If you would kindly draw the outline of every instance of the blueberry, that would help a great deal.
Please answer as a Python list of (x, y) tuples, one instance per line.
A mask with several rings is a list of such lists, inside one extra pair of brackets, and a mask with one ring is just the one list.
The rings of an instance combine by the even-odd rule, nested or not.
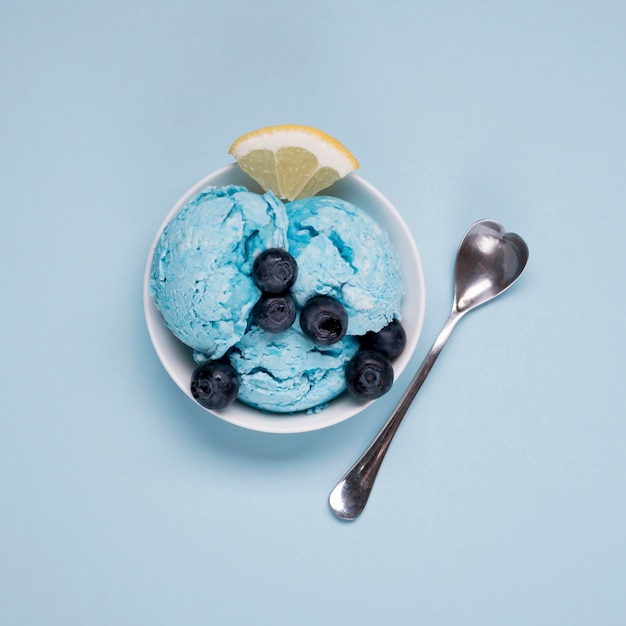
[(277, 294), (284, 293), (290, 289), (296, 281), (298, 270), (296, 261), (289, 253), (280, 248), (270, 248), (260, 253), (256, 258), (253, 265), (252, 276), (255, 283), (262, 291)]
[(257, 302), (254, 307), (252, 313), (252, 319), (256, 322), (258, 326), (267, 331), (273, 333), (281, 332), (289, 328), (295, 320), (296, 316), (296, 306), (294, 298), (290, 294), (280, 295), (276, 295), (264, 294)]
[(359, 350), (355, 356), (348, 362), (345, 373), (347, 390), (358, 399), (370, 400), (377, 399), (389, 391), (394, 381), (394, 372), (391, 362), (384, 354), (371, 350)]
[(342, 304), (330, 296), (319, 295), (313, 297), (306, 302), (300, 314), (300, 324), (303, 332), (317, 344), (325, 346), (336, 343), (345, 336), (348, 324), (348, 316)]
[(191, 387), (192, 396), (204, 407), (210, 409), (222, 409), (235, 400), (239, 389), (239, 379), (236, 371), (226, 359), (221, 359), (212, 361), (207, 361), (199, 365), (192, 374)]
[(361, 337), (361, 346), (365, 349), (375, 350), (382, 353), (390, 359), (397, 357), (403, 350), (406, 344), (406, 333), (399, 321), (395, 319), (377, 333), (369, 332)]

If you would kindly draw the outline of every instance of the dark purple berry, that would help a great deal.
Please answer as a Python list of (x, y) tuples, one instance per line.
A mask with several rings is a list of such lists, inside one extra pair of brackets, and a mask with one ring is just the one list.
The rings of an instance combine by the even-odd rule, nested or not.
[(237, 373), (226, 359), (207, 361), (199, 365), (192, 374), (191, 387), (191, 392), (196, 401), (204, 407), (210, 409), (222, 409), (235, 400), (239, 389), (239, 379)]
[(399, 321), (395, 319), (377, 333), (369, 332), (361, 337), (361, 346), (365, 349), (375, 350), (382, 353), (390, 359), (397, 357), (403, 350), (406, 344), (406, 333)]
[(394, 381), (394, 372), (391, 362), (384, 354), (371, 350), (360, 350), (347, 364), (345, 373), (347, 390), (358, 399), (369, 400), (377, 399), (389, 391)]
[(253, 309), (252, 314), (252, 319), (261, 328), (269, 332), (274, 333), (281, 332), (289, 328), (295, 320), (296, 316), (296, 306), (295, 301), (292, 296), (288, 294), (282, 295), (273, 295), (265, 294), (258, 300)]
[(275, 294), (279, 294), (284, 293), (290, 289), (296, 281), (298, 270), (296, 261), (288, 252), (280, 248), (271, 248), (264, 251), (257, 256), (253, 264), (252, 277), (255, 283), (262, 291)]
[(305, 303), (300, 315), (300, 323), (302, 330), (311, 340), (320, 345), (326, 346), (336, 343), (345, 336), (348, 325), (348, 316), (342, 304), (330, 296), (320, 295), (313, 297)]

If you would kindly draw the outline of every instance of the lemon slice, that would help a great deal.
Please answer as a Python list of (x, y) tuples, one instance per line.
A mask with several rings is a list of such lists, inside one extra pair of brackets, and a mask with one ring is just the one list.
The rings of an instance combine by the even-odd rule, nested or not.
[(265, 191), (271, 190), (276, 196), (289, 200), (293, 200), (312, 196), (359, 167), (357, 160), (340, 142), (323, 132), (311, 127), (299, 125), (279, 125), (265, 127), (248, 133), (237, 139), (228, 151), (237, 161), (242, 169), (259, 183)]

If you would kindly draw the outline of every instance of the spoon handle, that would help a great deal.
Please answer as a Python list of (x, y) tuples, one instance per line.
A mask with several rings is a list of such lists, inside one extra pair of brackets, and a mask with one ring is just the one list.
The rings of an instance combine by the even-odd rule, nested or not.
[(397, 405), (376, 437), (362, 455), (331, 491), (328, 504), (335, 515), (346, 520), (356, 519), (364, 509), (372, 489), (380, 467), (391, 442), (403, 418), (429, 373), (457, 323), (463, 314), (454, 309), (452, 312)]

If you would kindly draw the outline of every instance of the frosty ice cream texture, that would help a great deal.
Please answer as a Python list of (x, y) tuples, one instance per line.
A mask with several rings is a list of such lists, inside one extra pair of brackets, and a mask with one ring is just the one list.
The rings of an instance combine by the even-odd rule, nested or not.
[(320, 347), (304, 336), (296, 324), (283, 333), (273, 334), (256, 327), (252, 328), (233, 349), (229, 360), (239, 375), (240, 382), (239, 399), (245, 403), (263, 410), (279, 412), (293, 412), (322, 406), (345, 389), (345, 365), (358, 351), (359, 343), (355, 337), (346, 337), (332, 346)]
[(371, 218), (356, 206), (339, 198), (328, 196), (318, 196), (292, 202), (287, 205), (289, 220), (288, 236), (291, 253), (297, 261), (299, 269), (298, 278), (291, 292), (302, 307), (308, 299), (317, 294), (329, 295), (342, 303), (348, 314), (348, 335), (362, 335), (369, 331), (377, 332), (395, 318), (399, 318), (402, 296), (402, 280), (399, 260), (387, 233)]
[[(179, 339), (195, 350), (197, 360), (219, 357), (227, 353), (240, 378), (239, 400), (265, 411), (293, 412), (322, 406), (345, 389), (344, 367), (358, 349), (359, 343), (355, 336), (379, 330), (400, 314), (402, 283), (398, 258), (387, 234), (362, 210), (336, 197), (320, 196), (292, 202), (284, 206), (271, 194), (259, 196), (239, 187), (209, 188), (192, 199), (164, 230), (154, 254), (151, 277), (151, 292), (166, 324)], [(291, 252), (298, 264), (298, 278), (292, 292), (300, 307), (315, 294), (328, 294), (340, 301), (349, 313), (348, 336), (334, 346), (320, 347), (303, 335), (297, 322), (288, 330), (279, 334), (267, 333), (249, 322), (249, 313), (261, 294), (249, 275), (254, 258), (265, 248), (282, 247)]]
[(284, 205), (269, 192), (263, 195), (250, 192), (239, 186), (229, 186), (221, 188), (209, 187), (190, 200), (165, 228), (154, 251), (150, 281), (151, 293), (167, 327), (183, 342), (208, 358), (222, 357), (246, 332), (250, 312), (261, 293), (250, 278), (253, 258), (265, 249), (273, 247), (287, 247), (287, 216)]

